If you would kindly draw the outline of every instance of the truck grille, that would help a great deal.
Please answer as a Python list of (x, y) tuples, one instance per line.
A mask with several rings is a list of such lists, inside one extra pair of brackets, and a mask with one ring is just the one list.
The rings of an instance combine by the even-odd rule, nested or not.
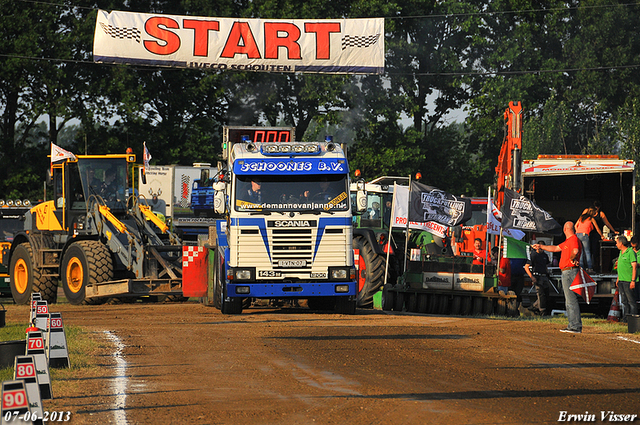
[(273, 270), (277, 270), (293, 272), (298, 271), (307, 271), (311, 270), (313, 250), (313, 236), (312, 229), (308, 228), (294, 228), (292, 229), (275, 229), (271, 230), (271, 236), (272, 244), (271, 248), (273, 265)]

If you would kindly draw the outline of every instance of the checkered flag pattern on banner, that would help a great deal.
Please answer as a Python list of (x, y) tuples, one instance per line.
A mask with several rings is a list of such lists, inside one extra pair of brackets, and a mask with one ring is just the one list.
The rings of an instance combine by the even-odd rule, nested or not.
[(140, 30), (136, 28), (121, 28), (106, 24), (101, 22), (100, 24), (104, 32), (108, 35), (113, 38), (126, 39), (132, 39), (139, 43), (141, 38)]
[(181, 180), (182, 187), (180, 203), (181, 207), (186, 208), (188, 207), (189, 203), (190, 200), (188, 199), (190, 183), (190, 177), (187, 175), (183, 174)]
[(342, 51), (349, 47), (359, 47), (366, 48), (377, 43), (380, 36), (380, 34), (374, 34), (376, 35), (360, 36), (355, 36), (345, 35), (342, 39)]

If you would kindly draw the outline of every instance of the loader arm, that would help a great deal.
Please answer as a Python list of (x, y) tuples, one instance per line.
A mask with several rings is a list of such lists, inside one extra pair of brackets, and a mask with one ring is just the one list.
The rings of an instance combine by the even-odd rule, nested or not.
[[(143, 273), (144, 248), (139, 238), (123, 223), (111, 213), (110, 209), (106, 206), (96, 202), (92, 210), (92, 216), (99, 234), (105, 238), (110, 249), (119, 259), (126, 268), (137, 276), (142, 277)], [(125, 236), (127, 243), (125, 244), (119, 235)]]

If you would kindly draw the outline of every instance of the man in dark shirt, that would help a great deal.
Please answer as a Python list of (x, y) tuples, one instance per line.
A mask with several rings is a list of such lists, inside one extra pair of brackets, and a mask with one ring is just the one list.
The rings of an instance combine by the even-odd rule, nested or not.
[(548, 255), (539, 248), (531, 250), (530, 257), (525, 264), (524, 269), (529, 276), (536, 290), (537, 295), (537, 299), (528, 309), (534, 313), (542, 316), (546, 314), (547, 296), (549, 289), (549, 282), (547, 264), (548, 266), (549, 260)]

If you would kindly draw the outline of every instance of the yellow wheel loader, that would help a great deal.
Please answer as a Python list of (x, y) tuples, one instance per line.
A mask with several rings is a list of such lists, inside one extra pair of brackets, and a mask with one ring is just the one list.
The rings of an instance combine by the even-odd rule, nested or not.
[(135, 180), (127, 174), (134, 171), (135, 154), (115, 155), (81, 155), (52, 164), (51, 180), (55, 199), (38, 204), (25, 214), (24, 231), (15, 234), (9, 253), (3, 256), (3, 264), (9, 268), (11, 291), (16, 304), (28, 304), (31, 292), (40, 292), (48, 302), (56, 302), (57, 287), (60, 280), (66, 299), (73, 304), (95, 304), (110, 299), (133, 299), (143, 296), (182, 297), (182, 246), (180, 240), (139, 198), (127, 182)]

